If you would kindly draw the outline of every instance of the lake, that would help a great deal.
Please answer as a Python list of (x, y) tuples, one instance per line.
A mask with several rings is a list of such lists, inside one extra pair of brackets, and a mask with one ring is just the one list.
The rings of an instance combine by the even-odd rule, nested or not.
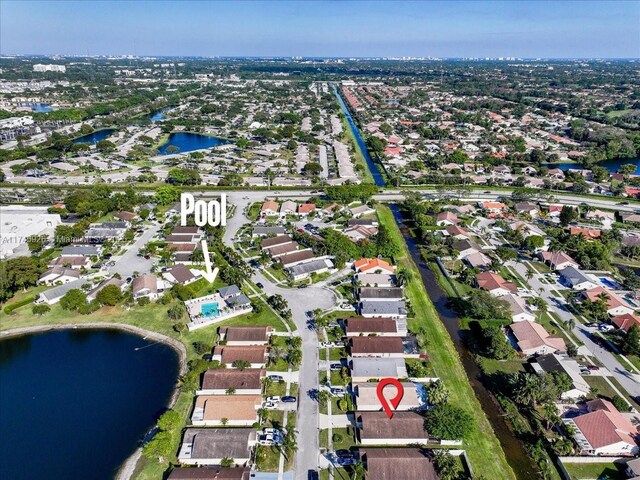
[(86, 143), (95, 144), (105, 139), (111, 135), (117, 130), (108, 128), (106, 129), (97, 130), (91, 133), (74, 139), (71, 143)]
[(39, 113), (47, 113), (53, 111), (52, 107), (50, 105), (41, 103), (33, 103), (35, 104), (30, 104), (22, 105), (29, 108), (33, 111)]
[(159, 153), (162, 155), (170, 154), (166, 150), (171, 146), (176, 146), (179, 150), (175, 153), (183, 153), (197, 150), (210, 148), (227, 143), (227, 141), (217, 137), (198, 134), (187, 132), (176, 132), (170, 134), (167, 142), (160, 146)]
[(149, 430), (170, 399), (178, 374), (178, 354), (168, 346), (154, 343), (136, 335), (115, 330), (72, 329), (22, 336), (0, 341), (0, 462), (3, 478), (14, 480), (41, 478), (72, 479), (83, 477), (99, 480), (112, 478), (119, 467), (137, 447), (138, 443)]
[[(636, 169), (635, 174), (640, 174), (640, 157), (635, 158), (623, 159), (618, 159), (606, 160), (596, 164), (606, 168), (611, 173), (616, 173), (622, 164), (632, 164), (636, 165)], [(552, 163), (545, 163), (544, 166), (550, 169), (557, 168), (564, 171), (575, 169), (576, 170), (583, 170), (585, 167), (578, 163), (560, 163), (556, 164)]]

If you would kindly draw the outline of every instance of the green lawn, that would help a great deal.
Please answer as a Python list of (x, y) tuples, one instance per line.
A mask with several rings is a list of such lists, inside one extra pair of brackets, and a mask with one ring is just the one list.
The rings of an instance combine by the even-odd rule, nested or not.
[(472, 433), (463, 443), (475, 474), (488, 478), (515, 479), (515, 475), (508, 464), (499, 442), (472, 389), (454, 345), (432, 304), (420, 279), (419, 272), (409, 255), (405, 244), (391, 211), (388, 207), (380, 205), (377, 207), (381, 225), (385, 225), (389, 231), (403, 247), (404, 254), (398, 259), (398, 263), (412, 270), (414, 274), (407, 287), (407, 292), (416, 316), (408, 324), (413, 331), (423, 328), (429, 341), (429, 355), (434, 369), (451, 393), (450, 402), (473, 415), (474, 420)]
[(280, 452), (278, 448), (274, 446), (266, 446), (258, 445), (256, 448), (255, 460), (256, 458), (256, 467), (258, 471), (267, 472), (278, 472), (279, 466)]
[(627, 478), (623, 468), (619, 468), (616, 464), (610, 462), (608, 463), (588, 463), (582, 464), (574, 463), (564, 464), (565, 468), (571, 477), (572, 480), (596, 480), (594, 479), (621, 480)]

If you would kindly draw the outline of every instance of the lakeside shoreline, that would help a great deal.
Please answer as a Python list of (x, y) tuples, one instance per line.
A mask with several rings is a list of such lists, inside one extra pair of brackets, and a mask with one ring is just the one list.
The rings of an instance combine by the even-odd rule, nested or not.
[[(165, 408), (170, 409), (176, 404), (180, 391), (179, 378), (185, 374), (187, 369), (187, 352), (183, 343), (177, 340), (157, 332), (126, 324), (93, 322), (89, 323), (50, 324), (16, 328), (0, 331), (0, 341), (21, 336), (55, 331), (80, 329), (97, 330), (118, 330), (140, 336), (144, 339), (153, 340), (168, 346), (174, 350), (178, 357), (179, 371), (172, 394)], [(137, 447), (118, 467), (114, 476), (114, 480), (128, 480), (132, 478), (142, 453), (142, 447)]]

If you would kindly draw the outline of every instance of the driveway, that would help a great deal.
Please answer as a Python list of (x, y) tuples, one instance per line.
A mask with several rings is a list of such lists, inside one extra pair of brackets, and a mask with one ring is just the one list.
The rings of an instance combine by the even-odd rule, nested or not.
[(149, 242), (152, 238), (160, 229), (161, 225), (154, 224), (146, 229), (143, 234), (136, 238), (133, 245), (127, 246), (124, 254), (119, 257), (112, 257), (112, 260), (115, 261), (115, 265), (109, 268), (110, 274), (118, 273), (124, 279), (133, 275), (134, 272), (142, 273), (149, 273), (153, 264), (153, 260), (137, 256), (139, 249)]

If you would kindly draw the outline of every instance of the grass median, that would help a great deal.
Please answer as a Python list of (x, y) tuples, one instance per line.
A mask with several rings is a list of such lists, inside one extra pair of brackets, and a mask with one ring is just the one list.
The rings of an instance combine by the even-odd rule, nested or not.
[(407, 247), (390, 209), (386, 206), (379, 205), (377, 209), (380, 223), (385, 225), (390, 233), (402, 246), (403, 252), (397, 259), (397, 263), (413, 271), (412, 279), (405, 288), (416, 316), (408, 322), (411, 330), (423, 329), (429, 341), (428, 354), (435, 371), (451, 393), (450, 402), (473, 416), (473, 431), (463, 443), (475, 475), (487, 478), (515, 479), (515, 475), (509, 465), (499, 442), (473, 391), (454, 345), (439, 317), (420, 279), (419, 270), (410, 257)]

